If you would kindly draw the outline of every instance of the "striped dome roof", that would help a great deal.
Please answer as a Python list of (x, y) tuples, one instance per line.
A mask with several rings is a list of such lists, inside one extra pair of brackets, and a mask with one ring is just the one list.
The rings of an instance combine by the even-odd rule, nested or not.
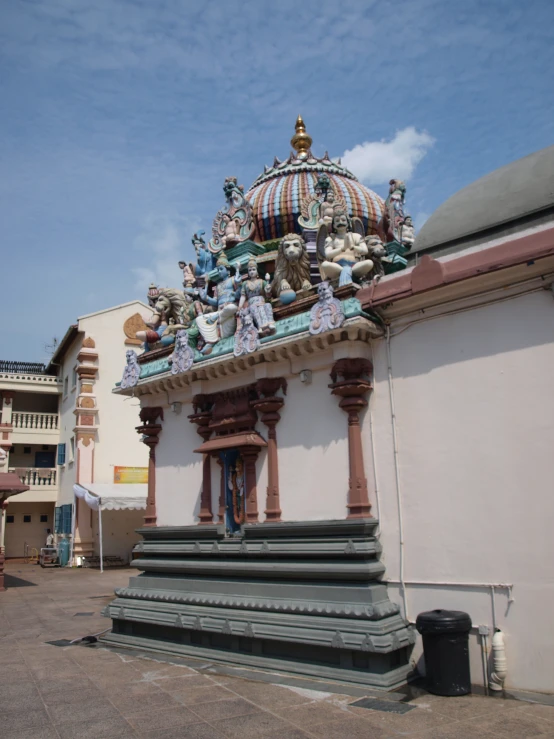
[(256, 228), (252, 238), (259, 243), (280, 238), (290, 232), (303, 233), (297, 219), (301, 216), (301, 204), (303, 200), (313, 194), (319, 175), (325, 172), (333, 184), (335, 190), (347, 203), (350, 215), (360, 218), (363, 222), (366, 231), (374, 232), (383, 212), (385, 202), (378, 195), (360, 183), (354, 175), (338, 163), (333, 162), (326, 153), (322, 159), (317, 159), (309, 151), (306, 158), (299, 158), (292, 154), (286, 161), (281, 162), (276, 158), (272, 167), (266, 169), (255, 181), (246, 195), (253, 208), (253, 216)]

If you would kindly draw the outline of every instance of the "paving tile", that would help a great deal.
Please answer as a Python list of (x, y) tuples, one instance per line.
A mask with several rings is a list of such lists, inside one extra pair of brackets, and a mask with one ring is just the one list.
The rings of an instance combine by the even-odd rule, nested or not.
[(0, 675), (1, 683), (0, 692), (1, 697), (9, 700), (13, 698), (19, 699), (17, 698), (24, 699), (27, 695), (31, 699), (39, 692), (34, 681), (26, 681), (22, 683), (12, 681), (11, 675), (7, 680), (2, 672)]
[(33, 685), (33, 692), (29, 691), (22, 694), (17, 693), (7, 697), (1, 689), (0, 691), (0, 712), (13, 713), (18, 711), (35, 710), (44, 709), (44, 704), (38, 691)]
[(46, 694), (42, 694), (42, 699), (49, 709), (54, 706), (65, 707), (70, 711), (72, 706), (78, 706), (83, 703), (97, 702), (106, 700), (104, 693), (93, 686), (85, 691), (72, 689), (73, 690), (60, 691)]
[(419, 707), (404, 714), (397, 714), (355, 707), (353, 706), (348, 706), (348, 712), (355, 715), (359, 718), (370, 721), (374, 725), (394, 729), (400, 732), (405, 732), (409, 730), (413, 732), (424, 731), (436, 727), (437, 732), (443, 727), (451, 723), (457, 719), (450, 719), (437, 711), (436, 707), (430, 708)]
[(25, 729), (15, 730), (10, 734), (9, 739), (59, 739), (59, 736), (56, 730), (50, 726), (44, 726), (38, 727), (36, 726), (31, 728)]
[(114, 719), (111, 718), (107, 719), (87, 721), (69, 722), (58, 725), (56, 728), (61, 739), (136, 739), (137, 735), (129, 724), (121, 717)]
[(554, 722), (554, 706), (549, 705), (545, 705), (533, 703), (534, 704), (526, 703), (520, 703), (521, 710), (529, 711), (530, 715), (542, 718), (549, 721)]
[(149, 710), (156, 710), (164, 708), (178, 707), (182, 704), (172, 696), (174, 695), (159, 690), (155, 692), (148, 692), (132, 695), (122, 693), (115, 695), (107, 693), (111, 702), (124, 716), (131, 716)]
[(189, 690), (175, 691), (166, 694), (173, 696), (176, 700), (185, 705), (200, 704), (223, 700), (236, 698), (235, 694), (220, 686), (213, 685), (211, 686), (202, 686), (197, 688), (193, 688)]
[(202, 718), (197, 715), (183, 706), (178, 707), (138, 713), (128, 716), (127, 719), (132, 726), (140, 733), (144, 733), (150, 731), (160, 730), (188, 724), (202, 722)]
[(529, 739), (532, 737), (554, 737), (554, 732), (551, 721), (544, 719), (525, 710), (511, 710), (500, 716), (493, 718), (486, 717), (480, 720), (480, 728), (485, 731), (489, 731), (501, 739)]
[[(286, 734), (282, 734), (282, 730), (278, 730), (277, 732), (272, 731), (268, 733), (263, 734), (264, 739), (312, 739), (314, 734), (309, 734), (299, 729), (293, 728), (291, 727), (286, 729)], [(345, 733), (345, 739), (346, 739), (348, 733)]]
[(209, 723), (226, 736), (232, 739), (256, 739), (260, 734), (264, 735), (270, 732), (280, 732), (283, 739), (288, 738), (288, 731), (294, 729), (291, 724), (277, 717), (265, 712), (260, 712), (222, 720), (215, 721), (210, 718)]
[(44, 696), (50, 695), (55, 693), (74, 692), (78, 692), (82, 695), (91, 690), (94, 690), (96, 686), (85, 676), (71, 676), (71, 677), (47, 679), (39, 682), (39, 687), (40, 693)]
[[(347, 720), (340, 720), (311, 726), (309, 730), (311, 734), (321, 739), (393, 739), (398, 739), (399, 733), (392, 729), (385, 727), (376, 726), (366, 720), (359, 718), (354, 718)], [(434, 734), (435, 739), (442, 739), (442, 734)]]
[(178, 678), (171, 678), (156, 680), (154, 684), (158, 687), (168, 692), (174, 692), (205, 687), (212, 687), (219, 684), (209, 678), (201, 675), (191, 674), (191, 675)]
[(309, 728), (314, 725), (324, 722), (330, 722), (342, 719), (348, 720), (355, 718), (348, 713), (324, 701), (316, 701), (301, 706), (293, 707), (287, 706), (271, 709), (276, 713), (297, 726), (302, 727)]
[[(196, 723), (153, 732), (141, 733), (140, 735), (142, 739), (226, 739), (225, 735), (218, 731), (207, 723)], [(289, 739), (290, 734), (285, 737), (281, 735), (280, 739)], [(293, 736), (291, 739), (295, 739)]]
[(296, 705), (300, 705), (311, 702), (313, 698), (304, 696), (291, 690), (274, 685), (270, 683), (257, 683), (252, 681), (242, 680), (237, 680), (230, 683), (226, 683), (225, 687), (266, 708), (281, 707)]
[(207, 721), (217, 720), (221, 718), (229, 718), (257, 712), (261, 709), (252, 703), (238, 697), (227, 700), (220, 700), (210, 703), (197, 704), (189, 706), (190, 710), (200, 717), (200, 720)]
[(90, 699), (84, 695), (82, 701), (77, 704), (58, 703), (56, 704), (48, 704), (47, 708), (52, 720), (55, 725), (72, 722), (77, 718), (81, 721), (109, 720), (122, 718), (119, 712), (105, 697)]
[(0, 712), (0, 727), (2, 732), (2, 736), (11, 738), (15, 732), (24, 729), (49, 725), (50, 721), (44, 707), (40, 709), (32, 709), (16, 712)]

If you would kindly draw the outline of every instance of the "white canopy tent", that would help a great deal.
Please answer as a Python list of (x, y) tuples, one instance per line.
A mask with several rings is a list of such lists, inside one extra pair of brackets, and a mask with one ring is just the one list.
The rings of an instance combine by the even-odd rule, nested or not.
[[(100, 552), (100, 569), (103, 573), (102, 510), (123, 510), (146, 509), (147, 489), (147, 484), (117, 484), (87, 483), (83, 485), (76, 483), (73, 487), (75, 497), (83, 500), (92, 509), (98, 511), (98, 517)], [(76, 515), (76, 500), (73, 509), (70, 562), (73, 562), (73, 544), (75, 535)]]

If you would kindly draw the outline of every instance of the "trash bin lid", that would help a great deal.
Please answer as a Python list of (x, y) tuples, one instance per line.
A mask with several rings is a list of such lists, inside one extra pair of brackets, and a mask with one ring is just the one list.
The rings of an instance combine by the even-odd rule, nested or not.
[(453, 611), (441, 609), (434, 610), (421, 613), (417, 616), (416, 625), (418, 632), (422, 634), (427, 633), (468, 632), (471, 628), (472, 624), (469, 614), (461, 611)]

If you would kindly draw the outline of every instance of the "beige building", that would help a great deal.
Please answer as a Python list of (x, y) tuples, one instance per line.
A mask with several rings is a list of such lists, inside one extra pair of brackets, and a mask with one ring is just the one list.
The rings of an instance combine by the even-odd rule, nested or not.
[[(48, 366), (6, 361), (0, 364), (0, 391), (2, 395), (2, 423), (0, 444), (7, 454), (1, 471), (15, 472), (30, 489), (9, 502), (5, 515), (6, 557), (20, 557), (45, 545), (48, 527), (54, 531), (58, 539), (71, 534), (75, 483), (115, 485), (116, 468), (123, 480), (128, 473), (147, 466), (147, 451), (133, 427), (138, 424), (138, 401), (132, 398), (125, 401), (111, 393), (114, 385), (119, 379), (127, 348), (139, 349), (134, 335), (147, 306), (139, 300), (80, 317), (76, 324), (70, 326)], [(103, 520), (104, 554), (127, 560), (137, 537), (134, 530), (142, 523), (143, 511), (105, 511)], [(75, 553), (83, 556), (99, 555), (98, 516), (80, 500), (75, 515), (76, 536)]]

